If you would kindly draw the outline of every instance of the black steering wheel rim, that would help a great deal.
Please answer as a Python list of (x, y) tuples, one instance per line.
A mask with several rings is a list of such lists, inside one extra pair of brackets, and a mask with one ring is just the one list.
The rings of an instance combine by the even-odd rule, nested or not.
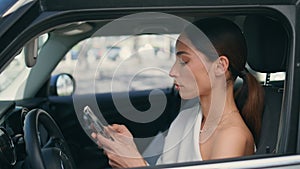
[[(24, 125), (24, 136), (26, 148), (31, 167), (34, 169), (47, 169), (43, 156), (44, 152), (40, 144), (38, 133), (38, 127), (40, 122), (44, 126), (52, 140), (58, 140), (59, 146), (53, 147), (50, 153), (49, 150), (46, 156), (48, 156), (55, 151), (60, 156), (65, 159), (61, 159), (60, 157), (56, 157), (56, 160), (61, 160), (57, 162), (62, 164), (62, 160), (67, 161), (69, 168), (74, 169), (75, 167), (70, 151), (61, 132), (59, 128), (51, 116), (45, 111), (41, 109), (33, 109), (26, 115)], [(61, 168), (61, 164), (55, 166), (55, 169)]]

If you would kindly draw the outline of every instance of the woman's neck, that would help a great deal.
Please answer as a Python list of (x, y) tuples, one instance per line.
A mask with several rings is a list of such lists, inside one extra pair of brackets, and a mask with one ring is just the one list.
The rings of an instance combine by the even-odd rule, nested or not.
[[(237, 110), (237, 107), (234, 100), (233, 85), (228, 85), (230, 86), (227, 86), (225, 94), (223, 98), (223, 99), (217, 96), (222, 92), (224, 93), (224, 91), (215, 91), (214, 93), (215, 95), (213, 96), (212, 93), (214, 92), (210, 92), (210, 94), (206, 95), (201, 95), (200, 98), (200, 103), (203, 116), (203, 121), (204, 123), (209, 113), (214, 111), (223, 111), (223, 115)], [(219, 99), (218, 100), (217, 102), (212, 102), (212, 99), (214, 97)], [(225, 103), (224, 105), (224, 101), (225, 99)], [(215, 99), (213, 99), (213, 100), (217, 100)]]

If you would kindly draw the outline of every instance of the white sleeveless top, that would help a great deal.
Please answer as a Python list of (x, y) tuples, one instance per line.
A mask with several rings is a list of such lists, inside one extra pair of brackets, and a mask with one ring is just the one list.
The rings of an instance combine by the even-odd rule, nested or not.
[(199, 140), (200, 131), (202, 119), (202, 113), (200, 109), (199, 99), (197, 98), (186, 101), (185, 100), (181, 106), (180, 112), (172, 123), (169, 129), (167, 136), (166, 136), (162, 154), (157, 160), (156, 164), (166, 164), (184, 162), (197, 161), (201, 161), (202, 159), (200, 151)]

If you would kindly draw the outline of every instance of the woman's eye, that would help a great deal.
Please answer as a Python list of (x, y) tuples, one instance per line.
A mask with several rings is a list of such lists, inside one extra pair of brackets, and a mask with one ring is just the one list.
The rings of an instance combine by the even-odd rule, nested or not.
[(184, 65), (188, 63), (186, 62), (181, 59), (180, 58), (179, 63), (182, 65)]
[(181, 56), (183, 57), (179, 58), (179, 60), (180, 64), (184, 65), (188, 63), (189, 62), (189, 58), (187, 57)]

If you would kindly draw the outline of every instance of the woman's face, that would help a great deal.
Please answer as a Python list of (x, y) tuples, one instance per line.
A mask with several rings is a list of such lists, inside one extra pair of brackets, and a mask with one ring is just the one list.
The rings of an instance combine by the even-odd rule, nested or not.
[(179, 89), (179, 93), (182, 99), (190, 99), (199, 96), (205, 95), (209, 95), (211, 91), (211, 84), (209, 76), (209, 69), (212, 63), (207, 60), (205, 55), (196, 49), (188, 39), (182, 34), (178, 39), (176, 45), (176, 60), (173, 66), (170, 71), (169, 75), (174, 79), (175, 86), (178, 91)]

